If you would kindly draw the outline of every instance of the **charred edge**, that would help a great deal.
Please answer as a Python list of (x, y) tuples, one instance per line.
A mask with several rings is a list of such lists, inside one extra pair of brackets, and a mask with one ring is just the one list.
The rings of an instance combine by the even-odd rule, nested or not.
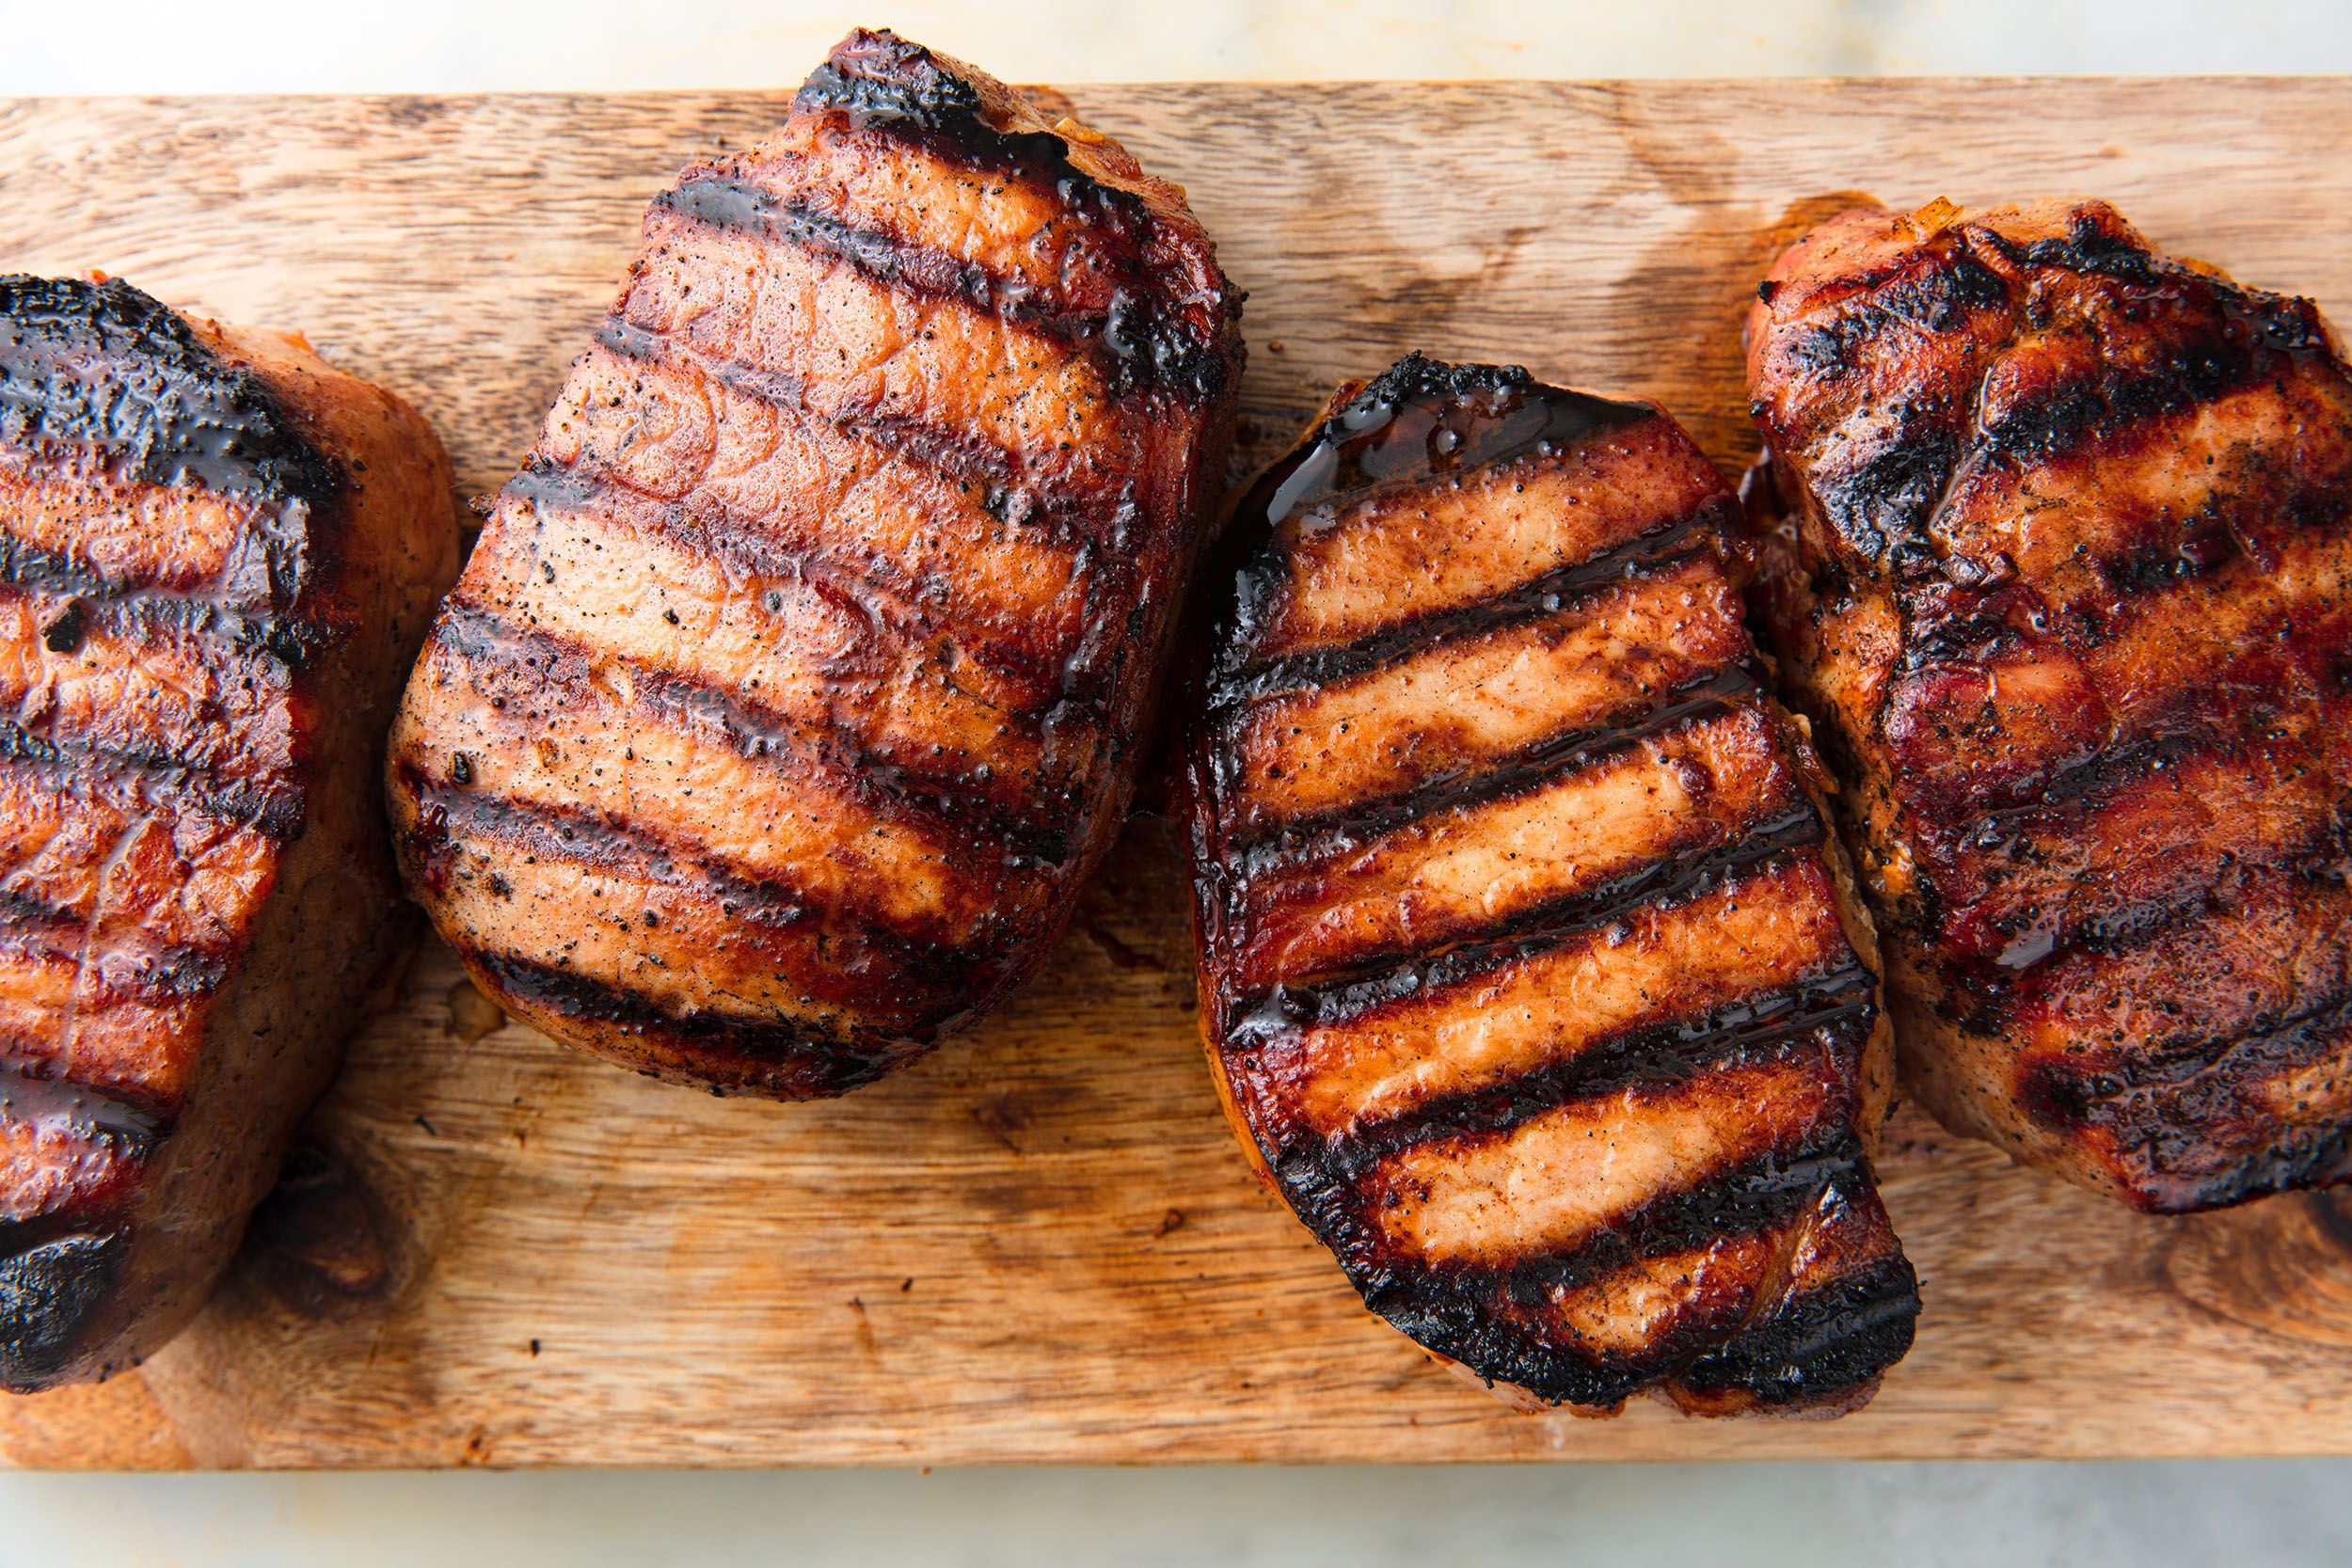
[(1734, 713), (1761, 689), (1756, 671), (1741, 662), (1670, 689), (1660, 703), (1645, 711), (1620, 713), (1595, 724), (1549, 737), (1479, 770), (1462, 769), (1429, 779), (1406, 791), (1283, 821), (1237, 840), (1231, 850), (1244, 878), (1254, 879), (1386, 833), (1438, 814), (1479, 806), (1554, 784), (1594, 769), (1646, 742), (1693, 729)]
[(499, 990), (523, 1005), (581, 1022), (610, 1027), (644, 1039), (657, 1052), (666, 1039), (715, 1047), (780, 1064), (787, 1080), (813, 1095), (839, 1094), (875, 1082), (905, 1056), (897, 1042), (866, 1040), (851, 1033), (828, 1034), (795, 1022), (707, 1011), (673, 1015), (642, 994), (578, 974), (506, 955), (477, 950), (468, 959), (487, 973)]
[(217, 598), (190, 596), (167, 591), (145, 592), (140, 583), (113, 581), (64, 556), (0, 533), (0, 589), (24, 595), (67, 595), (84, 603), (85, 619), (94, 614), (102, 625), (119, 636), (183, 635), (212, 639), (234, 656), (268, 657), (296, 672), (306, 668), (336, 637), (332, 626), (316, 617), (276, 612), (256, 605)]
[(1766, 1407), (1806, 1402), (1866, 1386), (1903, 1357), (1913, 1345), (1920, 1306), (1915, 1272), (1900, 1253), (1876, 1260), (1819, 1289), (1793, 1294), (1724, 1347), (1692, 1361), (1677, 1379), (1686, 1389), (1702, 1394), (1745, 1389)]
[[(221, 952), (203, 948), (162, 945), (139, 953), (137, 965), (127, 974), (111, 965), (103, 974), (88, 969), (82, 977), (103, 993), (132, 997), (142, 1001), (173, 1002), (199, 998), (216, 990), (226, 978), (230, 959)], [(71, 961), (83, 952), (88, 918), (32, 897), (18, 890), (0, 889), (0, 950), (22, 940)], [(6, 1078), (0, 1075), (0, 1092), (5, 1092)], [(55, 947), (41, 938), (58, 939)]]
[[(1853, 1200), (1867, 1192), (1867, 1166), (1851, 1132), (1823, 1125), (1797, 1143), (1726, 1170), (1696, 1186), (1662, 1194), (1568, 1252), (1532, 1259), (1508, 1268), (1440, 1267), (1352, 1258), (1345, 1237), (1355, 1228), (1351, 1191), (1333, 1187), (1326, 1212), (1343, 1227), (1327, 1233), (1370, 1307), (1416, 1341), (1462, 1364), (1487, 1381), (1521, 1386), (1548, 1403), (1612, 1408), (1631, 1395), (1672, 1380), (1694, 1361), (1692, 1350), (1669, 1338), (1644, 1354), (1597, 1353), (1545, 1340), (1525, 1319), (1542, 1320), (1553, 1291), (1574, 1291), (1627, 1266), (1715, 1242), (1764, 1234), (1793, 1223), (1813, 1209)], [(1812, 1391), (1825, 1394), (1836, 1386), (1824, 1383)]]
[(1752, 827), (1738, 841), (1698, 853), (1661, 857), (1591, 889), (1534, 906), (1491, 928), (1432, 956), (1399, 950), (1372, 955), (1303, 987), (1283, 985), (1226, 1005), (1220, 1034), (1228, 1050), (1250, 1050), (1297, 1030), (1346, 1022), (1385, 1006), (1452, 987), (1550, 950), (1569, 940), (1604, 929), (1642, 909), (1670, 910), (1731, 885), (1772, 879), (1799, 863), (1800, 852), (1822, 842), (1824, 827), (1808, 801), (1777, 817)]
[[(870, 908), (830, 909), (781, 881), (762, 879), (696, 846), (677, 843), (652, 828), (580, 809), (528, 803), (472, 792), (432, 780), (405, 762), (398, 766), (403, 785), (418, 802), (420, 818), (434, 823), (438, 832), (495, 842), (517, 853), (548, 856), (625, 875), (640, 875), (662, 886), (708, 901), (727, 917), (782, 933), (807, 923), (827, 927), (835, 949), (852, 942), (866, 947), (891, 966), (900, 990), (961, 994), (987, 977), (998, 958), (993, 947), (999, 939), (987, 920), (960, 944), (941, 942), (890, 920)], [(856, 921), (854, 932), (832, 928), (833, 915)]]
[(44, 1227), (0, 1225), (0, 1388), (25, 1392), (46, 1386), (69, 1373), (93, 1326), (105, 1316), (105, 1305), (126, 1263), (131, 1239), (120, 1228), (52, 1234)]
[(1260, 475), (1238, 505), (1224, 550), (1235, 562), (1234, 598), (1216, 629), (1216, 678), (1232, 681), (1248, 672), (1255, 626), (1280, 591), (1282, 559), (1271, 546), (1276, 529), (1301, 513), (1424, 489), (1461, 474), (1563, 452), (1599, 436), (1661, 420), (1655, 408), (1541, 386), (1517, 367), (1442, 364), (1413, 353), (1336, 406), (1311, 436)]
[[(1211, 684), (1210, 713), (1217, 717), (1271, 696), (1329, 685), (1383, 668), (1406, 655), (1558, 614), (1619, 584), (1656, 578), (1703, 553), (1726, 522), (1725, 502), (1712, 499), (1694, 511), (1583, 562), (1553, 569), (1512, 590), (1469, 605), (1424, 614), (1378, 629), (1347, 644), (1281, 657), (1252, 668), (1245, 652), (1248, 639), (1229, 634), (1219, 639), (1227, 666)], [(1269, 571), (1269, 561), (1247, 569), (1256, 575)]]
[[(2287, 1126), (2280, 1114), (2247, 1095), (2281, 1075), (2343, 1053), (2352, 1041), (2352, 990), (2339, 990), (2286, 1015), (2256, 1020), (2237, 1035), (2168, 1039), (2123, 1059), (2037, 1057), (2019, 1072), (2018, 1102), (2035, 1121), (2068, 1134), (2103, 1133), (2122, 1153), (2119, 1174), (2143, 1207), (2185, 1211), (2227, 1206), (2270, 1193), (2339, 1180), (2352, 1155), (2352, 1125)], [(2245, 1151), (2242, 1139), (2258, 1133), (2257, 1147)]]
[(1800, 320), (1787, 324), (1779, 349), (1805, 377), (1825, 382), (1837, 382), (1860, 367), (1871, 348), (1898, 329), (1933, 335), (1959, 330), (1976, 314), (2004, 307), (2010, 295), (2007, 282), (1964, 245), (1955, 245), (1941, 252), (1924, 271), (1909, 263), (1890, 274), (1880, 270), (1849, 280), (1860, 284), (1860, 292), (1842, 302), (1826, 320)]
[[(937, 597), (939, 586), (851, 552), (831, 548), (820, 539), (801, 546), (782, 543), (767, 521), (745, 516), (701, 491), (674, 502), (645, 496), (615, 476), (586, 474), (535, 459), (508, 481), (502, 492), (542, 513), (612, 516), (628, 526), (658, 533), (690, 555), (714, 561), (745, 575), (818, 582), (862, 599), (881, 599), (898, 631), (910, 637), (947, 637), (983, 667), (1069, 701), (1100, 700), (1100, 671), (1063, 671), (1060, 661), (1023, 645), (1015, 634), (975, 614), (979, 635), (946, 624), (921, 601), (927, 595)], [(1037, 718), (1052, 705), (1051, 696), (1020, 716)]]
[(1352, 1181), (1402, 1150), (1427, 1143), (1496, 1137), (1571, 1102), (1605, 1098), (1636, 1087), (1668, 1087), (1693, 1080), (1706, 1071), (1776, 1059), (1799, 1043), (1830, 1041), (1837, 1052), (1857, 1052), (1878, 1021), (1877, 977), (1850, 951), (1836, 967), (1788, 988), (1716, 1007), (1697, 1017), (1636, 1026), (1558, 1062), (1494, 1086), (1449, 1097), (1355, 1131), (1330, 1145), (1327, 1160), (1338, 1176)]
[(170, 1129), (172, 1118), (161, 1110), (122, 1095), (42, 1075), (43, 1065), (0, 1053), (0, 1122), (61, 1121), (85, 1137), (105, 1141), (135, 1161), (145, 1161)]
[(174, 808), (193, 810), (280, 844), (299, 838), (307, 820), (308, 796), (303, 786), (294, 781), (267, 786), (227, 784), (168, 753), (99, 748), (72, 742), (61, 744), (34, 734), (11, 721), (0, 720), (0, 768), (16, 763), (42, 775), (62, 791), (78, 795), (91, 792), (103, 782), (143, 800), (156, 795)]
[(1039, 529), (1048, 540), (1081, 545), (1092, 541), (1092, 514), (1104, 509), (1064, 483), (1031, 475), (1022, 455), (976, 435), (952, 433), (913, 420), (864, 414), (820, 415), (807, 403), (808, 380), (799, 375), (714, 356), (690, 345), (673, 344), (665, 334), (611, 316), (596, 327), (594, 343), (618, 357), (653, 366), (681, 366), (734, 392), (769, 404), (788, 420), (824, 423), (867, 441), (914, 466), (934, 470), (951, 480), (983, 485), (991, 492), (990, 511), (1006, 521)]
[[(1064, 138), (1048, 132), (1007, 132), (992, 122), (982, 92), (923, 48), (888, 33), (859, 32), (847, 40), (808, 80), (795, 100), (795, 113), (842, 112), (855, 124), (877, 127), (929, 148), (949, 161), (1004, 175), (1053, 193), (1060, 205), (1111, 245), (1140, 253), (1158, 240), (1158, 217), (1141, 195), (1103, 182), (1077, 166)], [(1205, 332), (1166, 310), (1147, 289), (1121, 290), (1124, 305), (1113, 309), (1101, 339), (1105, 348), (1133, 366), (1133, 374), (1203, 402), (1226, 393), (1238, 368), (1226, 341), (1239, 297), (1220, 274), (1212, 326)]]
[[(863, 806), (908, 827), (935, 833), (945, 830), (966, 841), (1002, 847), (1005, 871), (1014, 873), (1061, 865), (1073, 850), (1073, 826), (1009, 814), (997, 800), (972, 790), (968, 775), (940, 776), (918, 772), (867, 754), (849, 731), (803, 724), (739, 694), (672, 672), (640, 668), (631, 671), (638, 700), (707, 724), (725, 736), (745, 758), (797, 757), (810, 761), (829, 784), (850, 795)], [(516, 625), (486, 610), (452, 599), (443, 608), (437, 633), (457, 655), (485, 673), (509, 672), (516, 664), (535, 672), (535, 680), (551, 680), (559, 659), (595, 660), (596, 650), (574, 640)]]
[(294, 604), (314, 570), (306, 518), (326, 515), (342, 494), (340, 474), (323, 453), (297, 436), (294, 422), (258, 376), (214, 355), (177, 314), (119, 278), (100, 283), (14, 275), (0, 278), (0, 441), (35, 452), (94, 447), (141, 482), (169, 486), (193, 483), (220, 493), (252, 495), (271, 504), (277, 515), (260, 519), (276, 604), (282, 609)]
[(1113, 396), (1157, 385), (1200, 401), (1216, 396), (1228, 379), (1224, 356), (1216, 343), (1200, 341), (1168, 320), (1140, 279), (1123, 276), (1114, 282), (1107, 310), (1074, 309), (1044, 296), (1026, 282), (1001, 277), (986, 267), (772, 197), (735, 179), (713, 177), (688, 181), (658, 199), (658, 206), (701, 223), (746, 232), (841, 260), (883, 288), (965, 304), (1010, 324), (1038, 331), (1073, 351), (1089, 353), (1104, 367)]

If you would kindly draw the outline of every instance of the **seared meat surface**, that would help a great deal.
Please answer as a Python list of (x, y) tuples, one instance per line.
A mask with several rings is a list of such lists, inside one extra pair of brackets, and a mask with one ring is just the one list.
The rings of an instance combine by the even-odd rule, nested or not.
[(1979, 213), (1852, 211), (1818, 229), (1774, 265), (1747, 326), (1751, 388), (1789, 518), (1770, 538), (1763, 600), (1792, 686), (1845, 781), (1855, 852), (1881, 921), (1908, 1082), (1947, 1124), (2144, 1210), (2192, 1211), (2352, 1175), (2352, 386), (2340, 347), (2311, 302), (2265, 293), (2160, 254), (2105, 204), (2056, 202)]
[(1147, 178), (1118, 144), (1071, 120), (1053, 124), (1000, 83), (886, 34), (853, 34), (810, 79), (776, 140), (685, 174), (646, 214), (641, 255), (437, 622), (395, 732), (389, 780), (405, 877), (479, 983), (504, 1006), (558, 1037), (663, 1077), (791, 1099), (841, 1092), (880, 1076), (993, 1005), (1042, 960), (1123, 814), (1171, 623), (1227, 454), (1241, 359), (1237, 298), (1176, 187)]
[(332, 1078), (344, 1033), (396, 951), (403, 926), (377, 785), (380, 739), (434, 599), (456, 572), (448, 461), (425, 421), (395, 397), (327, 367), (300, 341), (183, 319), (126, 284), (0, 277), (0, 1386), (20, 1391), (114, 1372), (155, 1349), (199, 1307), (276, 1172), (296, 1122)]
[(1690, 438), (1657, 407), (1544, 388), (1518, 371), (1410, 358), (1336, 397), (1325, 420), (1250, 492), (1212, 576), (1201, 705), (1184, 756), (1206, 1045), (1226, 1102), (1263, 1175), (1337, 1256), (1369, 1305), (1423, 1346), (1517, 1400), (1605, 1411), (1650, 1388), (1696, 1412), (1852, 1408), (1911, 1343), (1915, 1281), (1876, 1195), (1869, 1164), (1892, 1072), (1867, 921), (1850, 902), (1803, 748), (1760, 688), (1724, 549), (1739, 503)]

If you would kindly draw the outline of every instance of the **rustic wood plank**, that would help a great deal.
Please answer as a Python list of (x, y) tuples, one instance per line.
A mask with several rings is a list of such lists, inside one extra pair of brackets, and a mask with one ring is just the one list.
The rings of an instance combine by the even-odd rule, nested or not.
[[(263, 1215), (236, 1272), (197, 1328), (138, 1373), (103, 1386), (0, 1403), (0, 1459), (35, 1465), (330, 1465), (2185, 1454), (2352, 1452), (2352, 1203), (2301, 1196), (2182, 1223), (2140, 1219), (1899, 1116), (1886, 1166), (1889, 1203), (1926, 1283), (1921, 1340), (1867, 1413), (1837, 1423), (1696, 1423), (1646, 1405), (1612, 1423), (1518, 1417), (1438, 1373), (1360, 1307), (1323, 1252), (1245, 1174), (1198, 1059), (1181, 874), (1165, 824), (1132, 829), (1046, 976), (1002, 1016), (913, 1072), (834, 1105), (721, 1102), (578, 1059), (517, 1025), (482, 1034), (448, 954), (429, 947), (310, 1130), (317, 1156)], [(1268, 454), (1343, 374), (1370, 372), (1404, 348), (1522, 360), (1551, 379), (1659, 396), (1730, 467), (1748, 455), (1736, 313), (1776, 243), (1832, 190), (1975, 202), (2074, 191), (2110, 197), (2159, 241), (2352, 316), (2342, 214), (2352, 193), (2352, 93), (2343, 80), (1081, 88), (1075, 102), (1190, 193), (1250, 299), (1246, 464)], [(106, 270), (230, 319), (304, 328), (326, 353), (418, 401), (446, 435), (469, 496), (501, 480), (630, 256), (640, 206), (689, 155), (751, 139), (783, 118), (786, 95), (40, 102), (0, 108), (0, 267)]]

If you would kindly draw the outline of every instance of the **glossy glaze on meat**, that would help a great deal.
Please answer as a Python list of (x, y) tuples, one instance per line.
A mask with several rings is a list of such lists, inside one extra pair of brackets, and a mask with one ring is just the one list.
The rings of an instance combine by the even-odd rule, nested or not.
[(457, 564), (448, 463), (428, 426), (399, 399), (328, 368), (299, 341), (183, 319), (124, 283), (0, 277), (0, 1387), (23, 1390), (109, 1373), (152, 1351), (199, 1307), (277, 1170), (295, 1123), (328, 1083), (346, 1031), (396, 950), (403, 927), (377, 786), (381, 736), (431, 606)]
[(856, 33), (808, 80), (781, 135), (739, 156), (689, 169), (645, 215), (643, 251), (438, 619), (395, 733), (390, 784), (407, 881), (488, 993), (551, 1035), (667, 1078), (792, 1099), (840, 1092), (877, 1078), (993, 1005), (1042, 960), (1123, 813), (1172, 618), (1225, 465), (1241, 360), (1237, 296), (1175, 187), (1146, 177), (1118, 144), (1070, 119), (1049, 124), (1029, 102), (976, 71), (884, 34)]
[(2240, 287), (2210, 269), (2165, 258), (2103, 203), (2057, 202), (1967, 214), (1944, 203), (1909, 216), (1866, 208), (1832, 220), (1779, 259), (1747, 326), (1751, 387), (1789, 518), (1772, 538), (1764, 601), (1793, 688), (1845, 782), (1857, 859), (1881, 920), (1908, 1081), (1947, 1123), (2143, 1209), (2187, 1212), (2352, 1175), (2352, 827), (2345, 784), (2352, 750), (2352, 385), (2339, 346), (2311, 303)]
[(1229, 1109), (1265, 1178), (1337, 1256), (1369, 1305), (1424, 1347), (1518, 1400), (1605, 1411), (1649, 1388), (1702, 1412), (1852, 1408), (1910, 1344), (1918, 1298), (1869, 1174), (1890, 1066), (1867, 922), (1850, 903), (1803, 748), (1761, 690), (1723, 548), (1739, 503), (1686, 435), (1658, 408), (1543, 388), (1519, 371), (1408, 359), (1336, 397), (1326, 419), (1250, 492), (1205, 592), (1211, 630), (1184, 767), (1206, 1045)]

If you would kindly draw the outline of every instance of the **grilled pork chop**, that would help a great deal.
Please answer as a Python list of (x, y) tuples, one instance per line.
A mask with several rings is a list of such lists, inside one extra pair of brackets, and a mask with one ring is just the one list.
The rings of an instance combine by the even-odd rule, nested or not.
[(997, 1002), (1042, 959), (1121, 816), (1172, 614), (1226, 461), (1241, 358), (1237, 299), (1176, 187), (1147, 178), (1118, 144), (1068, 119), (1049, 126), (1030, 103), (974, 70), (883, 34), (856, 33), (808, 80), (780, 137), (737, 158), (690, 168), (646, 214), (643, 252), (437, 620), (394, 734), (390, 785), (405, 876), (479, 983), (505, 1006), (558, 1037), (664, 1077), (789, 1099), (836, 1093), (878, 1078)]
[(1792, 519), (1774, 539), (1767, 612), (1796, 691), (1846, 780), (1857, 858), (1881, 920), (1908, 1080), (1946, 1123), (2147, 1211), (2187, 1212), (2352, 1175), (2352, 376), (2316, 309), (2163, 257), (2106, 205), (2084, 201), (1963, 214), (1945, 203), (1910, 217), (1867, 208), (1833, 219), (1778, 260), (1748, 323), (1751, 389)]
[(1892, 1071), (1867, 920), (1849, 900), (1803, 747), (1760, 689), (1723, 548), (1739, 504), (1692, 440), (1656, 406), (1551, 389), (1515, 371), (1408, 357), (1365, 387), (1343, 388), (1301, 447), (1260, 480), (1235, 520), (1232, 569), (1215, 573), (1205, 693), (1184, 761), (1206, 1046), (1229, 1110), (1265, 1179), (1334, 1252), (1371, 1307), (1437, 1354), (1522, 1401), (1609, 1410), (1645, 1388), (1702, 1413), (1858, 1406), (1912, 1340), (1915, 1283), (1877, 1197), (1869, 1164)]
[(431, 606), (457, 567), (448, 463), (428, 425), (399, 399), (331, 369), (298, 341), (182, 318), (126, 284), (0, 277), (0, 1386), (19, 1391), (119, 1370), (163, 1343), (199, 1307), (275, 1174), (297, 1120), (330, 1081), (345, 1031), (398, 944), (400, 905), (377, 789), (379, 741)]

